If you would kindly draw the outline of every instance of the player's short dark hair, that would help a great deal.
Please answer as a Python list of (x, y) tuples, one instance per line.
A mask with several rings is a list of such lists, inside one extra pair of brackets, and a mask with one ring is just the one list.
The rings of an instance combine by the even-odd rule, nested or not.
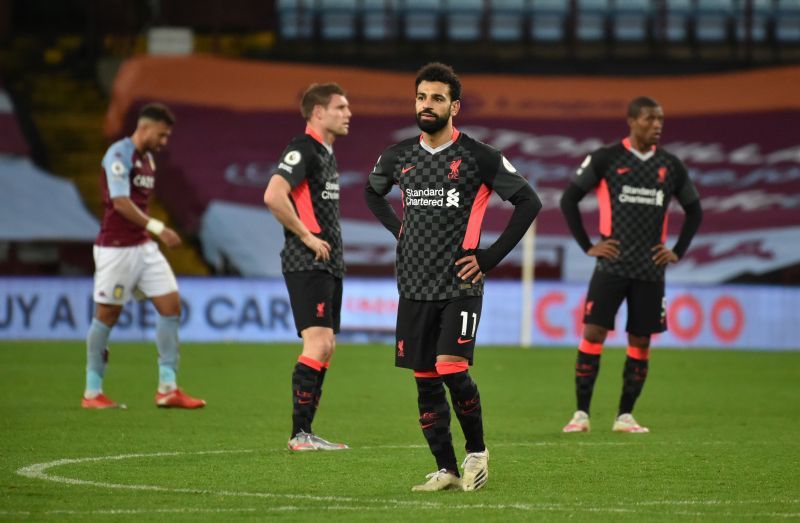
[(346, 96), (344, 89), (336, 83), (329, 83), (319, 84), (315, 83), (310, 85), (302, 95), (300, 107), (302, 116), (308, 121), (311, 117), (315, 106), (320, 105), (326, 108), (330, 101), (332, 96), (337, 94), (342, 96)]
[(139, 115), (139, 118), (144, 118), (159, 122), (165, 122), (169, 127), (173, 126), (175, 122), (175, 118), (173, 114), (165, 105), (158, 103), (150, 103), (141, 108)]
[(638, 118), (643, 107), (648, 107), (652, 108), (661, 106), (655, 99), (645, 96), (641, 96), (631, 100), (628, 106), (627, 115), (630, 118)]
[(432, 62), (424, 66), (418, 71), (416, 79), (415, 88), (418, 88), (421, 81), (438, 82), (444, 83), (449, 86), (451, 99), (453, 101), (461, 99), (461, 83), (458, 77), (452, 67), (442, 63), (436, 62)]

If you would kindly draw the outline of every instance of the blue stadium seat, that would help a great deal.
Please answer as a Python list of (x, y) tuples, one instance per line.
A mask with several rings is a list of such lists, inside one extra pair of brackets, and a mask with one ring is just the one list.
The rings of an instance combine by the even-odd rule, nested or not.
[(704, 43), (719, 43), (727, 41), (730, 35), (729, 31), (734, 9), (734, 0), (702, 0), (696, 4), (694, 15), (694, 35), (697, 42)]
[(668, 42), (673, 43), (683, 43), (687, 41), (689, 36), (689, 23), (693, 13), (691, 0), (665, 0), (665, 7), (666, 15), (663, 38)]
[(800, 0), (779, 0), (776, 7), (775, 30), (776, 43), (793, 44), (800, 44)]
[[(773, 0), (740, 0), (738, 7), (735, 12), (736, 24), (736, 37), (741, 43), (748, 40), (757, 43), (761, 43), (769, 40), (770, 26), (774, 17)], [(748, 23), (748, 4), (752, 4), (750, 15), (749, 26)]]
[(648, 0), (615, 0), (612, 14), (613, 38), (619, 42), (643, 42), (647, 40), (649, 33), (652, 17), (651, 2)]
[(356, 34), (357, 4), (356, 0), (318, 0), (319, 19), (320, 27), (320, 35), (325, 40), (355, 40)]
[(314, 0), (278, 0), (276, 6), (279, 22), (279, 33), (282, 39), (288, 40), (311, 39), (314, 35), (314, 25), (316, 13)]
[(403, 22), (403, 35), (407, 40), (418, 41), (437, 40), (440, 35), (440, 23), (443, 0), (400, 0), (398, 7), (399, 15)]
[(589, 42), (595, 42), (604, 40), (607, 35), (606, 28), (608, 15), (610, 11), (609, 0), (577, 0), (576, 14), (575, 19), (575, 36), (578, 41)]
[(489, 0), (488, 27), (487, 28), (489, 39), (493, 41), (510, 42), (520, 42), (524, 41), (525, 19), (527, 0)]
[(483, 0), (445, 0), (445, 23), (447, 38), (452, 41), (476, 41), (482, 39), (482, 23), (484, 11)]
[(542, 42), (555, 43), (562, 42), (565, 38), (565, 25), (570, 7), (570, 0), (533, 0), (530, 9), (530, 38), (535, 42)]
[(396, 38), (396, 19), (394, 16), (394, 6), (391, 0), (361, 0), (361, 24), (362, 34), (365, 40), (370, 41), (384, 41)]

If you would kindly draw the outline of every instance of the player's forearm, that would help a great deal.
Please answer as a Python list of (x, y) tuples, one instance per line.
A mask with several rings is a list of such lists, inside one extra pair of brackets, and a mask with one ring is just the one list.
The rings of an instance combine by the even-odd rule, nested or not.
[(560, 201), (560, 206), (568, 226), (574, 238), (584, 252), (588, 251), (592, 247), (592, 243), (584, 227), (578, 204), (583, 197), (585, 196), (586, 192), (576, 185), (572, 183), (565, 189)]
[(147, 215), (128, 197), (118, 197), (112, 199), (115, 212), (127, 220), (145, 229), (160, 238), (166, 227), (163, 222)]
[(389, 202), (382, 196), (376, 192), (369, 182), (368, 182), (365, 188), (365, 199), (368, 206), (371, 211), (386, 229), (390, 231), (396, 239), (399, 237), (402, 223)]
[(302, 238), (311, 233), (297, 215), (291, 202), (287, 194), (270, 194), (269, 191), (265, 195), (265, 203), (273, 215), (283, 227), (299, 237)]
[(495, 242), (488, 249), (476, 251), (476, 259), (481, 270), (484, 274), (495, 267), (517, 245), (528, 229), (543, 206), (537, 195), (527, 184), (509, 199), (514, 205), (514, 210), (507, 226)]
[(115, 212), (122, 216), (122, 217), (140, 227), (145, 228), (150, 218), (128, 197), (118, 197), (112, 199)]
[(679, 259), (685, 254), (694, 236), (698, 230), (702, 220), (702, 208), (699, 199), (684, 208), (685, 216), (678, 240), (672, 250), (677, 255)]

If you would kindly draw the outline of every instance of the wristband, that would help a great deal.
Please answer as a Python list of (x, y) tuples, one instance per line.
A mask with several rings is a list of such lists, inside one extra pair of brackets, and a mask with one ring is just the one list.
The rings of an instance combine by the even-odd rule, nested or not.
[(165, 224), (161, 221), (154, 218), (150, 218), (147, 223), (145, 228), (154, 235), (158, 236), (162, 233), (165, 228)]

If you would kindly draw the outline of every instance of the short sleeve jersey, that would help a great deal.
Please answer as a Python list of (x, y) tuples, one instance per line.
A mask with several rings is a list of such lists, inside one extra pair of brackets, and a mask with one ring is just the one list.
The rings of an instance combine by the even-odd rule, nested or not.
[(596, 189), (600, 216), (600, 234), (603, 239), (611, 238), (619, 241), (620, 256), (614, 260), (597, 258), (597, 269), (603, 271), (630, 278), (653, 281), (664, 281), (665, 266), (657, 266), (652, 260), (652, 247), (666, 241), (668, 208), (673, 195), (684, 207), (700, 198), (683, 164), (677, 157), (661, 148), (655, 147), (646, 154), (633, 150), (627, 137), (620, 143), (601, 148), (586, 157), (573, 178), (572, 182), (587, 192)]
[(129, 197), (138, 208), (147, 215), (150, 195), (154, 191), (156, 167), (153, 157), (149, 152), (139, 153), (129, 137), (116, 142), (109, 147), (102, 161), (103, 176), (101, 178), (104, 211), (100, 230), (95, 243), (100, 246), (120, 247), (137, 245), (149, 241), (149, 235), (145, 229), (128, 220), (114, 210), (113, 199), (119, 197)]
[(329, 261), (317, 261), (313, 252), (291, 231), (284, 229), (284, 246), (281, 252), (282, 268), (283, 273), (313, 270), (326, 271), (337, 277), (342, 278), (344, 274), (343, 247), (341, 235), (339, 197), (339, 177), (335, 157), (331, 148), (323, 144), (321, 139), (307, 128), (307, 133), (293, 139), (283, 152), (277, 168), (276, 174), (286, 179), (292, 188), (290, 196), (299, 218), (309, 230), (318, 237), (328, 242), (331, 248)]
[(402, 194), (403, 210), (402, 226), (397, 248), (396, 267), (399, 295), (407, 299), (425, 301), (436, 301), (483, 294), (483, 282), (476, 284), (461, 280), (457, 275), (459, 268), (454, 264), (459, 258), (474, 253), (479, 244), (483, 217), (493, 190), (505, 201), (527, 183), (499, 151), (455, 130), (452, 142), (432, 150), (419, 138), (409, 139), (390, 147), (383, 152), (369, 177), (369, 183), (378, 194), (386, 196), (394, 185), (398, 185)]

